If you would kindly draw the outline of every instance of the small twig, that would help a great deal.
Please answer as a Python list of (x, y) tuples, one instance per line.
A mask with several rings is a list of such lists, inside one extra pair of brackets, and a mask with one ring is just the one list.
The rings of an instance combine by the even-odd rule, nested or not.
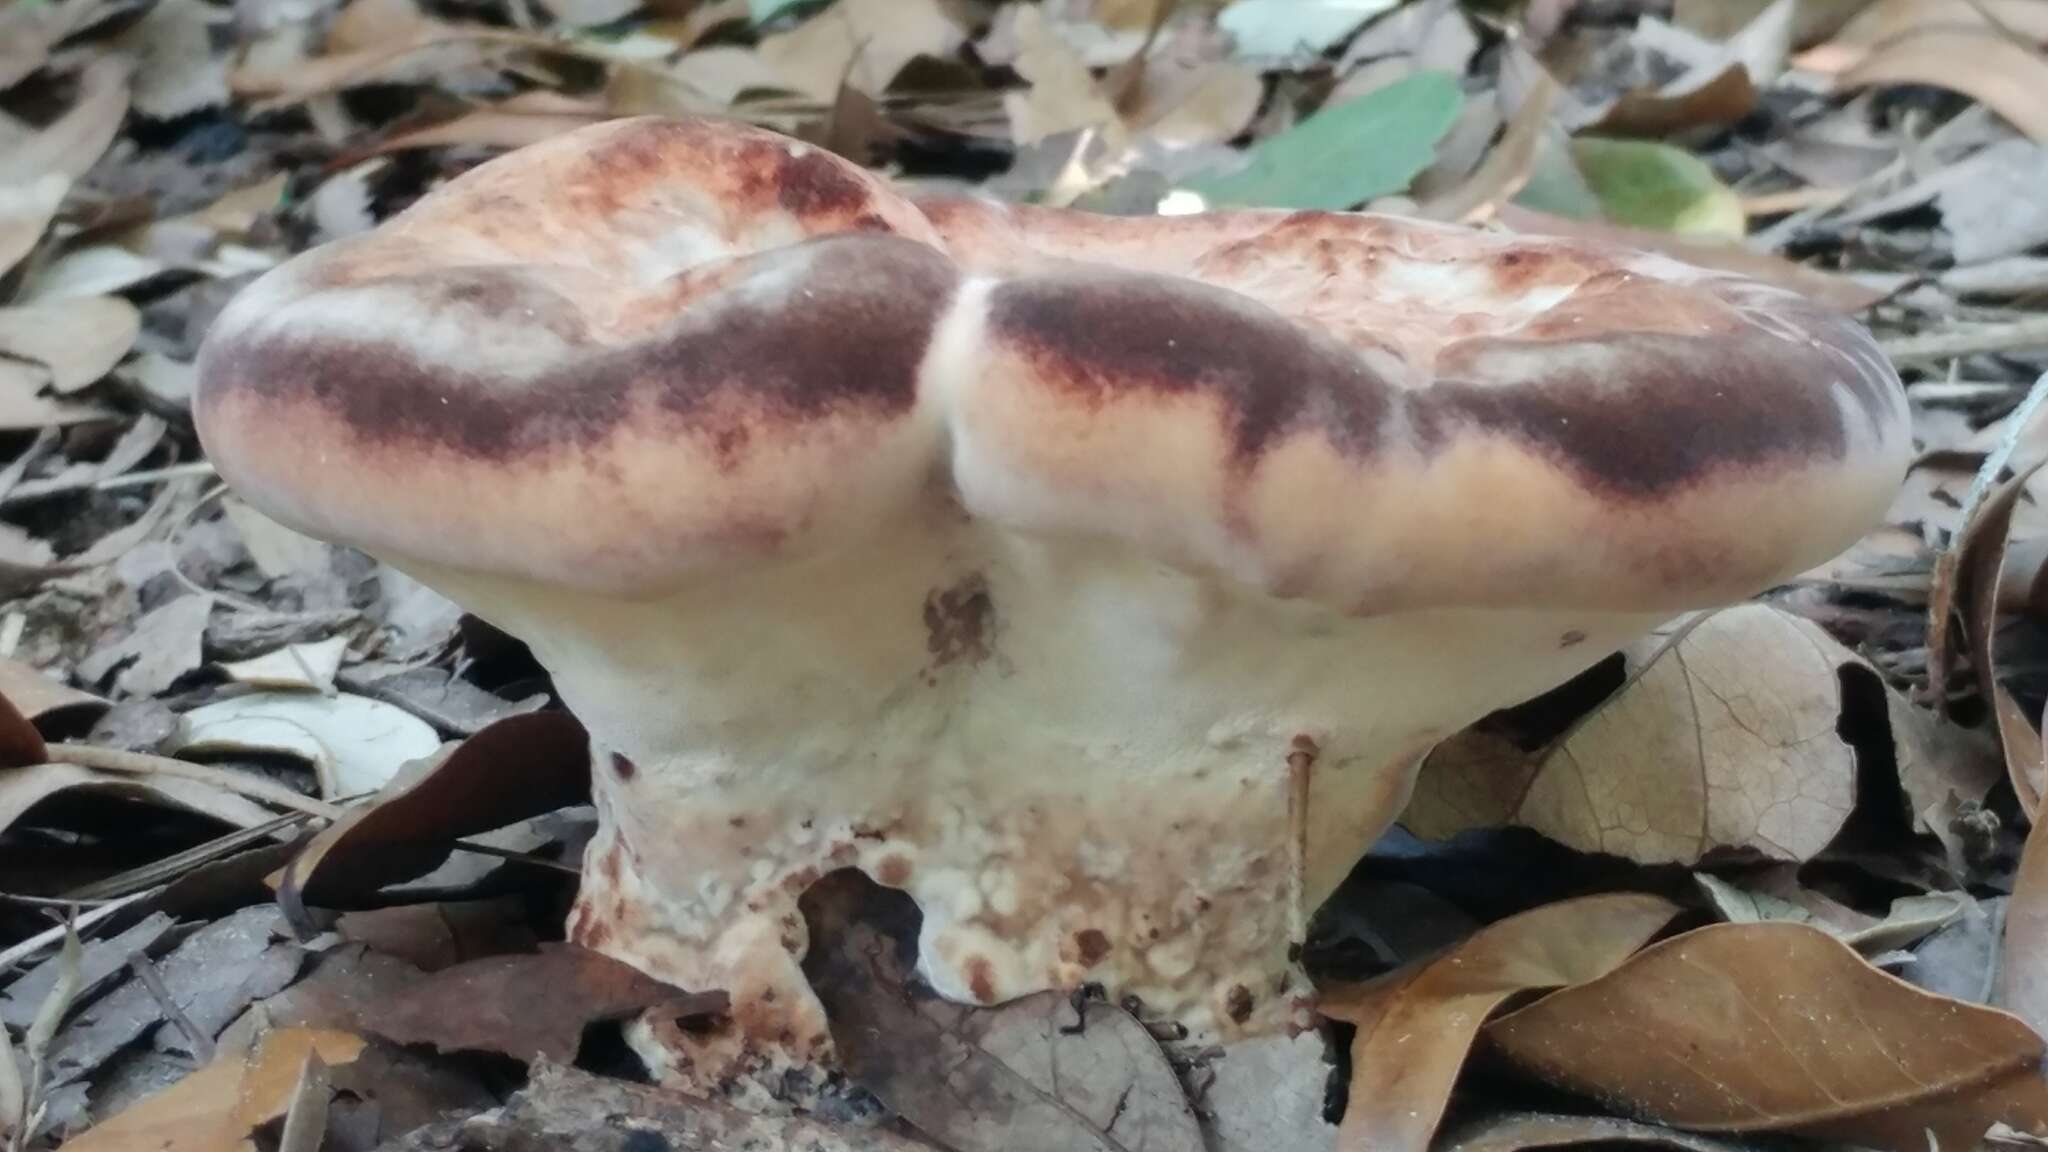
[(95, 481), (91, 486), (95, 491), (107, 491), (146, 486), (188, 478), (209, 478), (218, 474), (210, 462), (198, 461), (149, 470), (132, 472)]
[(202, 1065), (212, 1062), (216, 1053), (212, 1039), (200, 1030), (175, 1000), (155, 966), (146, 955), (139, 951), (130, 955), (128, 966), (159, 1006), (166, 1018), (185, 1036), (198, 1062)]
[(266, 823), (235, 831), (180, 852), (70, 890), (65, 894), (68, 899), (83, 904), (123, 897), (137, 890), (170, 882), (198, 868), (232, 854), (240, 849), (296, 827), (309, 819), (308, 813), (293, 812)]
[(22, 1152), (43, 1116), (42, 1092), (47, 1074), (48, 1051), (57, 1031), (77, 994), (81, 983), (82, 949), (73, 919), (68, 918), (61, 927), (63, 943), (58, 976), (24, 1037), (23, 1047), (30, 1064), (28, 1078), (10, 1145), (11, 1152)]
[(70, 926), (60, 925), (32, 936), (0, 952), (0, 973), (5, 973), (29, 957), (64, 939), (67, 929), (81, 931), (113, 915), (122, 909), (157, 895), (161, 888), (149, 890), (109, 902), (80, 915)]
[(1992, 324), (1953, 328), (1879, 342), (1882, 350), (1895, 361), (1940, 359), (1976, 354), (2048, 349), (2048, 315), (2037, 315), (2007, 324)]
[(122, 774), (142, 776), (163, 775), (198, 781), (241, 796), (332, 821), (340, 818), (345, 810), (340, 806), (307, 796), (251, 775), (151, 754), (69, 743), (58, 743), (47, 746), (51, 762), (66, 763)]

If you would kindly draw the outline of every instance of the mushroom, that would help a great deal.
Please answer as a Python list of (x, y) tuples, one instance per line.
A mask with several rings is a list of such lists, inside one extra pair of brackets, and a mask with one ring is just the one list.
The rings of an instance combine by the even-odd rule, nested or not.
[(239, 496), (301, 532), (368, 550), (529, 643), (591, 735), (600, 828), (588, 851), (571, 937), (681, 986), (727, 988), (746, 1045), (800, 1060), (830, 1051), (825, 1019), (797, 964), (808, 944), (797, 898), (823, 873), (851, 866), (916, 900), (920, 972), (941, 995), (977, 1005), (1093, 982), (1220, 1040), (1298, 1025), (1307, 988), (1289, 957), (1309, 914), (1398, 815), (1431, 745), (1485, 714), (1554, 686), (1680, 612), (1744, 599), (1838, 552), (1881, 517), (1909, 458), (1908, 415), (1898, 378), (1858, 325), (1789, 292), (1628, 250), (1364, 214), (1252, 211), (1136, 219), (905, 194), (821, 149), (729, 122), (633, 118), (580, 130), (481, 165), (372, 231), (299, 255), (237, 296), (205, 341), (195, 411), (205, 448)]

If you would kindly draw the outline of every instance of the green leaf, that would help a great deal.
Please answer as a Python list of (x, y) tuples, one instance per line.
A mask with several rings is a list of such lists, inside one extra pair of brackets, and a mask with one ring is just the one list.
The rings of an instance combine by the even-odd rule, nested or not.
[(812, 0), (748, 0), (748, 10), (750, 19), (755, 26), (766, 25), (780, 16), (799, 8), (812, 6)]
[(1217, 26), (1231, 36), (1240, 57), (1316, 56), (1346, 40), (1366, 21), (1395, 7), (1400, 0), (1235, 0), (1218, 15)]
[(1435, 148), (1457, 117), (1464, 98), (1456, 78), (1447, 73), (1431, 71), (1415, 74), (1334, 107), (1325, 108), (1289, 130), (1254, 146), (1249, 165), (1241, 171), (1191, 180), (1186, 186), (1214, 205), (1343, 210), (1373, 198), (1402, 191), (1434, 158)]
[(1677, 234), (1740, 238), (1746, 231), (1746, 218), (1738, 196), (1718, 179), (1707, 164), (1681, 149), (1654, 142), (1579, 136), (1572, 143), (1573, 157), (1611, 222)]
[(1599, 220), (1603, 218), (1602, 203), (1572, 159), (1569, 137), (1557, 125), (1551, 125), (1552, 133), (1544, 139), (1529, 178), (1511, 202), (1523, 207), (1576, 220)]

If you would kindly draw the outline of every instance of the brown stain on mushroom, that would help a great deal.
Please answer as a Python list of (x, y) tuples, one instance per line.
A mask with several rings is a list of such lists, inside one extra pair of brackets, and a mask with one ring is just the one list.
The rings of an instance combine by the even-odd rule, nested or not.
[(637, 770), (635, 763), (628, 757), (622, 753), (614, 751), (610, 755), (609, 760), (614, 773), (621, 781), (629, 781), (633, 779)]
[(912, 870), (909, 860), (900, 855), (890, 855), (882, 859), (876, 867), (875, 878), (878, 883), (888, 887), (901, 889), (906, 886), (911, 878)]
[(972, 667), (985, 661), (992, 653), (995, 627), (994, 608), (985, 577), (975, 572), (946, 588), (933, 590), (924, 601), (922, 616), (927, 637), (926, 646), (936, 668), (962, 662)]
[(994, 973), (992, 963), (985, 957), (977, 955), (966, 957), (964, 968), (967, 978), (969, 992), (978, 1003), (985, 1005), (993, 1003), (996, 999), (994, 985)]
[(1225, 999), (1225, 1013), (1235, 1023), (1242, 1024), (1249, 1020), (1256, 1006), (1255, 998), (1250, 989), (1240, 983), (1228, 988)]
[(1111, 948), (1111, 943), (1107, 935), (1098, 928), (1086, 928), (1075, 934), (1074, 941), (1080, 962), (1084, 967), (1093, 968), (1109, 955)]

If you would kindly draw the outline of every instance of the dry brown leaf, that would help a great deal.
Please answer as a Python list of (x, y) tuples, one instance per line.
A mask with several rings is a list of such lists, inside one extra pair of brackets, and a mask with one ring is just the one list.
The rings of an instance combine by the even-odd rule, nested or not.
[(22, 290), (22, 303), (33, 303), (120, 293), (165, 272), (167, 267), (163, 262), (141, 255), (115, 244), (97, 244), (67, 251), (63, 256), (34, 270)]
[(1935, 1147), (1970, 1147), (1994, 1120), (2037, 1134), (2048, 1116), (2048, 1082), (2041, 1079), (2042, 1040), (2009, 1014), (1932, 995), (1875, 969), (1840, 941), (1817, 929), (1797, 924), (1712, 925), (1653, 945), (1601, 979), (1563, 990), (1487, 1025), (1484, 1036), (1516, 1067), (1550, 1084), (1588, 1095), (1631, 1116), (1702, 1131), (1791, 1131), (1912, 1152)]
[[(73, 724), (93, 718), (108, 708), (108, 702), (95, 695), (75, 689), (18, 660), (0, 658), (0, 697), (28, 720), (37, 724)], [(0, 763), (19, 764), (27, 761), (4, 759)]]
[(1746, 69), (1741, 64), (1730, 64), (1702, 82), (1683, 87), (1631, 91), (1623, 94), (1590, 129), (1601, 134), (1658, 138), (1691, 129), (1734, 124), (1756, 108), (1760, 94)]
[(89, 64), (82, 73), (79, 94), (72, 108), (25, 143), (0, 152), (0, 186), (31, 184), (54, 172), (73, 181), (82, 178), (116, 138), (129, 107), (128, 66), (118, 58), (104, 57)]
[(790, 88), (827, 105), (834, 100), (842, 81), (868, 94), (879, 96), (904, 66), (917, 56), (951, 57), (965, 41), (965, 32), (938, 0), (838, 0), (795, 29), (762, 37), (758, 49), (759, 58), (779, 75)]
[(1505, 203), (1495, 216), (1503, 225), (1517, 232), (1575, 237), (1657, 252), (1702, 267), (1741, 274), (1794, 291), (1844, 313), (1858, 313), (1887, 296), (1890, 292), (1869, 287), (1851, 279), (1812, 269), (1771, 254), (1758, 252), (1738, 244), (1712, 244), (1693, 242), (1669, 234), (1597, 222), (1573, 220)]
[(350, 153), (344, 162), (351, 163), (375, 156), (413, 149), (455, 145), (504, 149), (521, 148), (610, 118), (604, 105), (540, 89), (477, 109), (440, 124), (398, 133), (361, 151)]
[(1169, 86), (1146, 83), (1127, 119), (1141, 129), (1146, 138), (1164, 147), (1179, 149), (1224, 144), (1243, 133), (1256, 115), (1264, 96), (1264, 83), (1258, 72), (1233, 61), (1220, 61), (1200, 70), (1185, 83)]
[(411, 779), (401, 776), (376, 804), (355, 809), (314, 838), (288, 868), (279, 889), (279, 900), (298, 920), (305, 904), (344, 909), (370, 898), (383, 886), (426, 874), (446, 860), (456, 839), (588, 800), (588, 738), (580, 724), (564, 712), (536, 712), (498, 720)]
[(788, 88), (780, 74), (766, 63), (751, 47), (719, 45), (689, 53), (669, 67), (664, 74), (717, 103), (730, 105), (746, 92), (756, 90), (780, 90)]
[(43, 763), (48, 760), (48, 748), (41, 734), (31, 721), (32, 713), (17, 705), (8, 697), (0, 696), (0, 769), (19, 769)]
[(1963, 265), (2026, 252), (2048, 241), (2048, 206), (2035, 192), (2048, 182), (2048, 147), (2018, 137), (1991, 144), (1945, 170), (1946, 179), (1935, 194), (1936, 206), (1951, 237), (1956, 260)]
[(61, 173), (49, 173), (35, 180), (12, 184), (0, 183), (0, 276), (4, 276), (35, 248), (57, 213), (70, 186), (70, 179)]
[(1419, 214), (1427, 218), (1471, 223), (1488, 218), (1521, 191), (1533, 174), (1542, 151), (1552, 110), (1562, 89), (1555, 79), (1539, 66), (1535, 82), (1509, 120), (1499, 140), (1478, 165), (1458, 184), (1421, 204)]
[[(2006, 909), (1997, 1001), (2038, 1032), (2048, 1031), (2048, 831), (2048, 818), (2037, 805)], [(2042, 764), (2042, 779), (2048, 779), (2048, 763)]]
[(691, 993), (660, 982), (619, 961), (574, 944), (549, 943), (533, 953), (489, 957), (459, 964), (421, 978), (403, 991), (365, 1005), (360, 1017), (362, 1028), (399, 1044), (428, 1044), (444, 1052), (489, 1051), (528, 1063), (541, 1060), (567, 1064), (575, 1058), (585, 1028), (592, 1023), (621, 1020), (657, 1005), (679, 1017), (717, 1016), (727, 1011), (728, 999), (723, 991)]
[(9, 88), (41, 69), (48, 60), (53, 38), (45, 13), (39, 6), (22, 3), (16, 3), (0, 9), (0, 91)]
[(214, 604), (211, 595), (193, 594), (178, 597), (147, 612), (128, 631), (112, 636), (80, 663), (79, 674), (86, 683), (99, 683), (112, 673), (121, 695), (149, 698), (169, 689), (179, 678), (203, 665), (202, 640)]
[(1115, 105), (1099, 88), (1085, 63), (1052, 29), (1034, 8), (1020, 10), (1014, 24), (1021, 50), (1013, 67), (1031, 83), (1026, 91), (1005, 93), (1003, 103), (1010, 121), (1012, 141), (1023, 147), (1064, 132), (1103, 128), (1120, 123)]
[(1808, 860), (1831, 841), (1853, 808), (1856, 770), (1853, 748), (1836, 733), (1842, 706), (1838, 669), (1859, 660), (1813, 623), (1758, 603), (1714, 613), (1668, 649), (1656, 638), (1637, 646), (1632, 664), (1642, 674), (1588, 716), (1534, 767), (1502, 772), (1499, 748), (1452, 743), (1429, 758), (1404, 821), (1416, 834), (1431, 837), (1512, 820), (1580, 850), (1617, 854), (1643, 863), (1694, 862), (1716, 848), (1750, 849), (1775, 859)]
[(1532, 1149), (1652, 1145), (1678, 1152), (1756, 1152), (1750, 1144), (1605, 1116), (1502, 1113), (1448, 1127), (1436, 1147), (1436, 1152), (1525, 1152)]
[(115, 39), (115, 43), (137, 61), (132, 79), (133, 105), (140, 114), (157, 119), (169, 119), (226, 103), (229, 98), (226, 61), (212, 50), (211, 33), (217, 18), (215, 10), (199, 0), (158, 0), (142, 18)]
[(1659, 896), (1626, 893), (1584, 897), (1538, 908), (1490, 925), (1442, 955), (1367, 989), (1332, 992), (1323, 996), (1322, 1013), (1356, 1024), (1349, 1103), (1340, 1129), (1339, 1152), (1425, 1152), (1473, 1043), (1488, 1015), (1516, 993), (1580, 984), (1608, 973), (1652, 939), (1680, 910)]
[(75, 392), (105, 377), (130, 350), (141, 329), (141, 313), (124, 298), (106, 296), (74, 298), (15, 308), (0, 308), (0, 356), (34, 362), (48, 370), (47, 383), (59, 393)]
[[(1954, 562), (1956, 603), (1974, 661), (1979, 690), (1992, 707), (2008, 773), (2018, 801), (2030, 818), (2038, 818), (2042, 789), (2043, 739), (1999, 677), (1994, 639), (1998, 617), (1998, 602), (2011, 519), (2030, 478), (2048, 463), (2048, 457), (2022, 468), (2014, 477), (1987, 490), (1979, 507), (1950, 551)], [(1946, 606), (1930, 598), (1930, 611), (1947, 615)], [(1930, 641), (1930, 670), (1935, 655)]]
[(0, 430), (26, 430), (93, 422), (112, 418), (115, 413), (97, 406), (43, 395), (42, 390), (49, 378), (47, 370), (40, 366), (0, 360)]
[(1831, 39), (1795, 58), (1798, 68), (1832, 75), (1853, 69), (1876, 50), (1937, 29), (2004, 29), (2036, 43), (2048, 43), (2048, 7), (2035, 0), (1875, 0), (1849, 19)]
[(1838, 88), (1846, 92), (1868, 87), (1908, 84), (1926, 85), (1961, 93), (1991, 108), (2035, 142), (2048, 144), (2048, 57), (2036, 49), (2016, 42), (1997, 32), (1945, 27), (1922, 31), (1879, 47), (1839, 77)]
[(19, 768), (0, 769), (0, 829), (9, 828), (36, 804), (61, 793), (84, 792), (146, 802), (196, 812), (241, 829), (269, 823), (275, 814), (243, 798), (194, 780), (164, 776), (149, 778), (105, 772), (72, 764), (48, 763)]
[(901, 911), (900, 897), (886, 896), (864, 879), (839, 874), (819, 883), (803, 898), (817, 944), (805, 959), (805, 971), (825, 1008), (838, 1054), (849, 1074), (922, 1132), (957, 1152), (1204, 1152), (1203, 1135), (1172, 1067), (1147, 1029), (1120, 1006), (1090, 1002), (1082, 1020), (1067, 995), (1049, 991), (986, 1010), (944, 1002), (913, 988), (900, 940), (876, 926), (871, 917)]
[(254, 1052), (225, 1051), (206, 1066), (64, 1144), (66, 1152), (221, 1152), (247, 1146), (246, 1140), (255, 1127), (284, 1117), (308, 1058), (316, 1055), (327, 1066), (353, 1063), (365, 1049), (364, 1040), (348, 1033), (280, 1028), (265, 1035)]

